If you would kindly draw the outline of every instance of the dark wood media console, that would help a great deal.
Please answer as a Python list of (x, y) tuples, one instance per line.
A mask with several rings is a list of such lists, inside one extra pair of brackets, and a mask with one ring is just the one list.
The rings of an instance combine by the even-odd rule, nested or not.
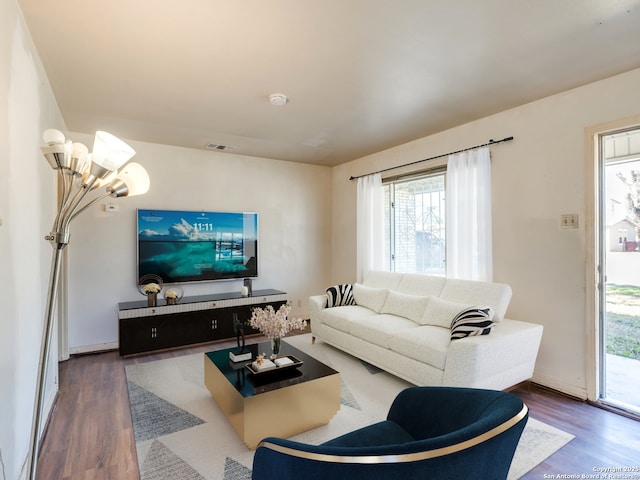
[[(278, 290), (255, 290), (251, 296), (245, 298), (238, 293), (230, 293), (185, 297), (181, 299), (177, 305), (160, 305), (150, 308), (145, 301), (139, 301), (119, 303), (119, 354), (124, 356), (234, 338), (233, 313), (237, 314), (239, 319), (244, 323), (250, 319), (252, 308), (272, 305), (276, 310), (287, 302), (286, 293)], [(244, 334), (248, 335), (260, 333), (246, 325)]]

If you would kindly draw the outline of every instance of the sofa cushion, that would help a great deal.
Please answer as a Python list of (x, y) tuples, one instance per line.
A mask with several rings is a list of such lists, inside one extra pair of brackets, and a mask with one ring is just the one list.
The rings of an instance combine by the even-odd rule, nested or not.
[(414, 273), (404, 274), (396, 290), (399, 292), (413, 295), (430, 296), (440, 296), (446, 282), (446, 278), (444, 277)]
[(426, 325), (428, 326), (418, 326), (412, 329), (396, 332), (390, 340), (389, 345), (390, 349), (402, 355), (427, 364), (440, 370), (444, 370), (448, 351), (450, 344), (450, 329), (436, 326)]
[(349, 333), (363, 340), (384, 348), (389, 348), (391, 340), (400, 332), (420, 328), (417, 324), (412, 321), (405, 318), (387, 314), (379, 314), (368, 317), (364, 317), (356, 319), (350, 319), (349, 328)]
[(401, 293), (394, 291), (389, 291), (386, 301), (380, 313), (388, 313), (409, 319), (414, 322), (419, 323), (423, 316), (429, 302), (429, 297), (425, 296), (412, 295)]
[(354, 305), (355, 304), (353, 296), (353, 286), (350, 284), (339, 284), (326, 289), (326, 293), (328, 298), (327, 304), (327, 308), (335, 307), (337, 306)]
[(392, 290), (396, 290), (404, 274), (397, 272), (393, 272), (377, 270), (370, 270), (365, 273), (362, 283), (363, 285), (375, 288), (384, 288)]
[(344, 306), (338, 308), (324, 309), (320, 318), (322, 323), (346, 333), (350, 333), (351, 324), (353, 320), (360, 319), (375, 318), (378, 314), (369, 309), (368, 308), (356, 305)]
[(471, 307), (459, 313), (453, 320), (451, 324), (451, 340), (454, 340), (470, 336), (483, 335), (489, 334), (494, 325), (493, 319), (493, 313), (489, 307)]
[(432, 325), (450, 329), (452, 321), (459, 313), (472, 305), (453, 302), (441, 299), (437, 297), (431, 297), (422, 317), (418, 323), (425, 325)]
[(447, 279), (446, 283), (442, 292), (439, 297), (444, 300), (471, 305), (485, 305), (490, 306), (494, 314), (494, 321), (500, 321), (504, 318), (512, 293), (511, 288), (505, 284), (457, 279)]
[(366, 307), (378, 313), (380, 313), (386, 301), (389, 290), (385, 288), (375, 288), (356, 283), (353, 287), (353, 295), (356, 304)]

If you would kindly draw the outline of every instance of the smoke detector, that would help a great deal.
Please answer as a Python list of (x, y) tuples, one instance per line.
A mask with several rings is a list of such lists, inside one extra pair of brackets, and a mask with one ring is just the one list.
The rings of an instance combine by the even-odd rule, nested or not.
[(288, 99), (286, 95), (281, 93), (274, 93), (269, 95), (269, 99), (271, 104), (275, 106), (282, 106), (288, 103)]

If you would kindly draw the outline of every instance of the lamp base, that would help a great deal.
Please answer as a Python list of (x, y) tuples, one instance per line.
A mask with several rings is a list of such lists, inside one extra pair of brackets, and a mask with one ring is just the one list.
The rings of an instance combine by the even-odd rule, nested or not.
[(242, 354), (234, 354), (233, 352), (229, 352), (229, 357), (232, 362), (236, 363), (246, 361), (250, 361), (252, 358), (252, 354), (251, 352), (247, 352)]

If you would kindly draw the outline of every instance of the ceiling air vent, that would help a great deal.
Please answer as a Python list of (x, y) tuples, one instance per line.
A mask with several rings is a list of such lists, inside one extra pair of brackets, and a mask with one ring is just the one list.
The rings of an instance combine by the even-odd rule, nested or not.
[(209, 143), (205, 146), (208, 150), (221, 151), (228, 151), (234, 149), (234, 147), (226, 145), (219, 144), (213, 143)]

